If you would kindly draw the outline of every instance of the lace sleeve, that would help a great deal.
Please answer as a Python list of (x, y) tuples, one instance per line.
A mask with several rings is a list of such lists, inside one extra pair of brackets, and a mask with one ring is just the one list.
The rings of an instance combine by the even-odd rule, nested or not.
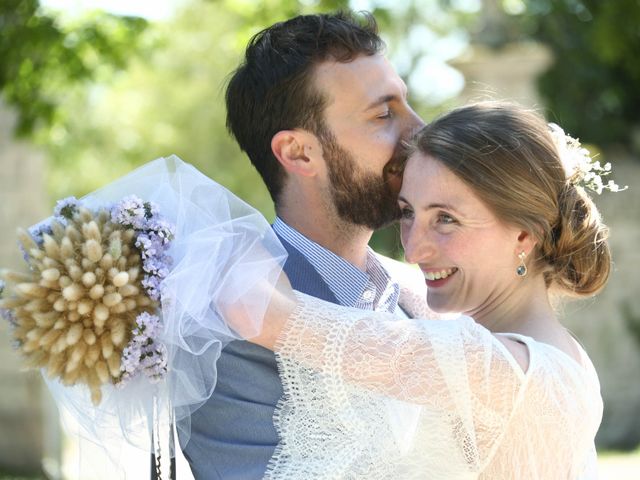
[[(391, 314), (365, 311), (337, 306), (296, 292), (300, 305), (287, 323), (276, 349), (279, 355), (342, 380), (406, 402), (430, 405), (448, 409), (455, 408), (456, 399), (473, 396), (473, 401), (496, 410), (508, 409), (512, 407), (525, 374), (505, 347), (494, 335), (468, 317), (445, 321), (401, 320)], [(500, 392), (500, 399), (495, 392)]]
[[(391, 314), (367, 312), (337, 306), (297, 293), (299, 306), (287, 323), (276, 348), (282, 379), (286, 394), (281, 411), (288, 417), (278, 425), (289, 428), (296, 415), (322, 422), (323, 416), (343, 414), (350, 404), (353, 408), (344, 418), (376, 416), (372, 409), (379, 408), (379, 402), (373, 400), (377, 394), (443, 413), (448, 425), (447, 439), (452, 438), (468, 466), (475, 471), (484, 462), (503, 433), (521, 392), (525, 375), (503, 344), (487, 330), (468, 318), (447, 321), (401, 320)], [(364, 396), (371, 394), (371, 401), (362, 401)], [(310, 375), (310, 369), (319, 373)]]

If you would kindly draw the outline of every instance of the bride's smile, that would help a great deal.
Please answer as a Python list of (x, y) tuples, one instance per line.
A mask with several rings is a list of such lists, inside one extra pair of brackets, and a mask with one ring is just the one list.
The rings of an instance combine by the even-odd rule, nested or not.
[(439, 280), (445, 280), (456, 272), (457, 268), (428, 269), (422, 268), (423, 273), (428, 286), (435, 287), (443, 284), (443, 282), (436, 282)]

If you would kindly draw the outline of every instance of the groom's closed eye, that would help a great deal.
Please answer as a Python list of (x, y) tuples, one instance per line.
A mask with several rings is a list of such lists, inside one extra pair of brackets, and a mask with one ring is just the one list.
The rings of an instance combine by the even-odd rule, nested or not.
[(365, 111), (369, 111), (379, 107), (383, 105), (388, 104), (394, 102), (401, 102), (404, 100), (396, 95), (392, 94), (388, 94), (380, 97), (368, 105), (365, 109)]
[(391, 109), (387, 109), (387, 110), (383, 112), (379, 115), (377, 117), (378, 119), (382, 119), (383, 120), (391, 118), (393, 115), (392, 111)]

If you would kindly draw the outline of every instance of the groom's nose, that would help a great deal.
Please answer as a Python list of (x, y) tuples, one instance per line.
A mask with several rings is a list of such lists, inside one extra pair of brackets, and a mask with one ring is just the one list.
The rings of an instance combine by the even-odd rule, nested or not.
[(405, 124), (404, 134), (405, 140), (409, 140), (419, 131), (425, 126), (425, 124), (415, 111), (411, 110), (410, 109), (407, 120)]
[(409, 107), (408, 109), (407, 116), (405, 123), (404, 134), (404, 140), (409, 140), (420, 130), (425, 126), (425, 122), (419, 117), (415, 111)]

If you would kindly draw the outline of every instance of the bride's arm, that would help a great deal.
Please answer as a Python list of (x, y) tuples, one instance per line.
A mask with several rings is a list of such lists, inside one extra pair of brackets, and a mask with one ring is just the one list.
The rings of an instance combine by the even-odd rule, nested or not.
[(296, 407), (288, 411), (287, 422), (306, 417), (305, 412), (315, 419), (333, 415), (352, 404), (352, 413), (369, 419), (362, 405), (379, 405), (373, 399), (380, 394), (414, 404), (425, 405), (444, 414), (451, 429), (450, 434), (464, 452), (476, 452), (469, 459), (475, 468), (489, 458), (506, 427), (520, 399), (528, 360), (526, 347), (507, 344), (468, 317), (452, 320), (401, 320), (391, 314), (342, 307), (292, 291), (284, 277), (272, 295), (261, 333), (249, 340), (275, 351), (279, 361), (279, 371), (288, 402), (294, 402)]
[(513, 399), (511, 394), (517, 389), (528, 366), (528, 353), (525, 346), (505, 337), (495, 336), (469, 318), (436, 321), (414, 320), (399, 320), (393, 315), (380, 312), (370, 312), (342, 307), (304, 295), (294, 293), (285, 275), (282, 275), (272, 296), (260, 334), (248, 340), (312, 368), (341, 377), (347, 382), (406, 401), (425, 404), (440, 403), (444, 396), (449, 397), (453, 389), (468, 388), (468, 394), (491, 402), (490, 397), (497, 398), (492, 390), (509, 392), (506, 399), (510, 404)]

